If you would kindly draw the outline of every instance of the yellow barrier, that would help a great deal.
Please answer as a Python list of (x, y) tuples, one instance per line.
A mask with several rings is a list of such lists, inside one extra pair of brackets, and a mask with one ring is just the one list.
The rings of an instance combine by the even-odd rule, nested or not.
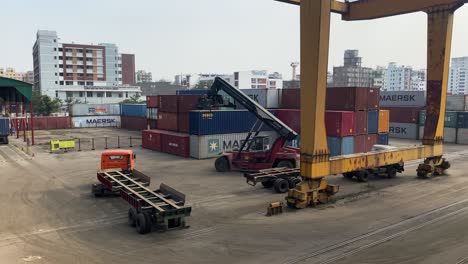
[(50, 144), (51, 151), (63, 150), (74, 149), (75, 147), (75, 140), (52, 140), (51, 139)]

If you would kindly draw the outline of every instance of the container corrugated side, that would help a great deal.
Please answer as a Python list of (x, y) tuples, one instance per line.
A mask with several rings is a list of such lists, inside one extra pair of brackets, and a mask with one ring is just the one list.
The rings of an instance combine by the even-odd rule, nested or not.
[(159, 108), (160, 105), (159, 100), (159, 96), (148, 96), (146, 97), (147, 101), (147, 107), (150, 108)]
[(468, 128), (461, 128), (457, 129), (457, 144), (459, 144), (468, 145)]
[(363, 153), (367, 152), (366, 143), (367, 139), (367, 135), (356, 135), (354, 138), (354, 153)]
[(468, 111), (468, 96), (462, 95), (449, 95), (451, 96), (447, 96), (446, 106), (446, 110), (449, 111)]
[(143, 130), (147, 129), (147, 119), (144, 117), (136, 117), (122, 116), (121, 119), (121, 127), (122, 129), (135, 130)]
[(330, 156), (336, 156), (352, 154), (354, 153), (354, 137), (329, 137), (327, 138), (330, 154)]
[(380, 145), (389, 145), (389, 134), (387, 133), (383, 134), (379, 134), (378, 137), (378, 142), (376, 142)]
[(178, 114), (176, 113), (166, 112), (162, 112), (162, 111), (158, 113), (157, 128), (161, 130), (167, 130), (177, 132), (178, 130)]
[(348, 111), (352, 111), (367, 110), (369, 102), (368, 101), (369, 92), (369, 88), (357, 87), (331, 87), (326, 89), (327, 93), (326, 100), (326, 109), (329, 110)]
[(199, 111), (191, 111), (189, 114), (189, 124), (190, 134), (199, 135), (221, 134), (236, 133), (242, 133), (250, 131), (257, 119), (253, 114), (245, 110), (219, 111), (209, 111), (201, 110)]
[(391, 122), (390, 125), (389, 135), (391, 138), (412, 139), (418, 139), (419, 135), (419, 129), (418, 124), (410, 123), (395, 123)]
[(301, 132), (301, 123), (300, 110), (292, 109), (275, 109), (274, 114), (277, 118), (296, 132), (299, 133)]
[(458, 112), (457, 117), (457, 127), (460, 128), (468, 128), (468, 112)]
[(169, 132), (167, 131), (161, 135), (161, 146), (162, 152), (164, 152), (170, 154), (187, 158), (190, 156), (190, 138), (189, 134), (181, 133)]
[(72, 119), (73, 127), (78, 128), (83, 128), (104, 127), (120, 127), (121, 122), (121, 118), (120, 115), (116, 115), (118, 116), (91, 116), (73, 117)]
[(352, 136), (355, 132), (355, 125), (354, 123), (355, 119), (354, 112), (346, 111), (326, 111), (325, 118), (325, 123), (327, 134), (328, 136), (337, 137)]
[(177, 97), (178, 101), (177, 106), (178, 104), (178, 110), (176, 110), (180, 113), (187, 113), (191, 111), (196, 109), (196, 107), (194, 107), (198, 104), (199, 100), (202, 97), (199, 95), (178, 95)]
[(8, 135), (9, 133), (9, 125), (10, 121), (9, 118), (0, 117), (0, 135)]
[(161, 134), (165, 131), (157, 130), (145, 130), (143, 131), (142, 132), (142, 146), (143, 148), (157, 151), (161, 151)]
[(388, 110), (379, 110), (378, 129), (378, 133), (388, 133), (389, 131), (389, 129), (390, 115)]
[[(456, 143), (457, 141), (457, 128), (453, 128), (445, 127), (444, 130), (443, 142), (446, 143)], [(420, 126), (419, 129), (419, 139), (423, 139), (424, 135), (424, 126)]]
[[(201, 136), (195, 135), (190, 135), (190, 156), (197, 159), (204, 159), (209, 158), (218, 157), (220, 153), (226, 152), (235, 149), (239, 149), (249, 133), (233, 133), (231, 134), (227, 134), (205, 135)], [(260, 132), (259, 136), (269, 136), (270, 148), (278, 136), (276, 132), (270, 131), (272, 132)]]
[(426, 95), (424, 91), (380, 91), (380, 107), (424, 107), (426, 104)]
[(147, 109), (146, 104), (122, 104), (121, 107), (121, 116), (136, 117), (146, 117), (147, 113)]
[(380, 89), (378, 88), (368, 88), (368, 96), (367, 103), (368, 101), (367, 108), (369, 110), (375, 110), (379, 109), (380, 101), (379, 103), (380, 97)]
[(378, 133), (379, 121), (379, 111), (375, 110), (372, 110), (368, 111), (368, 128), (367, 130), (369, 134), (376, 134)]
[(374, 145), (378, 144), (378, 135), (376, 134), (368, 134), (366, 137), (366, 148), (367, 152), (370, 152), (372, 149)]
[(367, 134), (368, 118), (368, 112), (366, 111), (358, 111), (356, 112), (355, 113), (355, 133), (356, 135), (360, 135)]
[(390, 111), (390, 122), (393, 123), (412, 123), (417, 124), (419, 123), (419, 119), (420, 111), (424, 109), (420, 107), (382, 107), (381, 109)]
[(192, 89), (190, 90), (177, 90), (176, 93), (178, 95), (208, 95), (209, 90), (207, 89)]
[[(450, 111), (446, 111), (445, 116), (444, 127), (455, 128), (456, 128), (458, 124), (457, 120), (458, 116), (458, 112)], [(420, 126), (424, 126), (426, 121), (426, 110), (422, 110), (421, 112), (420, 110), (419, 124)]]
[(168, 112), (177, 113), (178, 111), (178, 96), (176, 95), (160, 95), (159, 98), (159, 108), (161, 112)]
[(285, 109), (300, 109), (300, 89), (282, 89), (279, 93), (280, 97), (279, 101), (280, 103), (279, 107)]
[(76, 117), (77, 116), (94, 116), (101, 115), (108, 116), (117, 115), (121, 115), (121, 111), (120, 104), (73, 104), (71, 107), (70, 112), (70, 116)]

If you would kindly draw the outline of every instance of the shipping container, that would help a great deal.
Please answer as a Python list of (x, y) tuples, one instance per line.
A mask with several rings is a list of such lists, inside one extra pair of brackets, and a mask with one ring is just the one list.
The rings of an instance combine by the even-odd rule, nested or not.
[(352, 154), (354, 153), (354, 137), (328, 137), (327, 140), (330, 153), (330, 156), (336, 156)]
[(390, 118), (389, 110), (379, 110), (378, 127), (378, 133), (387, 133), (389, 132), (389, 128)]
[(468, 112), (458, 112), (457, 119), (457, 127), (460, 128), (468, 128)]
[(447, 96), (446, 106), (446, 110), (449, 111), (468, 111), (468, 96), (464, 95), (451, 95)]
[(366, 141), (367, 143), (367, 135), (356, 135), (354, 138), (354, 153), (363, 153), (367, 152)]
[(0, 136), (4, 135), (8, 135), (10, 133), (9, 126), (10, 119), (6, 117), (0, 117)]
[(158, 113), (159, 109), (157, 108), (147, 108), (147, 119), (156, 120), (158, 119)]
[(73, 104), (71, 107), (70, 112), (70, 116), (78, 117), (81, 116), (95, 116), (102, 115), (107, 116), (120, 115), (121, 111), (120, 104)]
[(368, 88), (368, 99), (367, 109), (370, 110), (375, 110), (379, 109), (379, 107), (380, 101), (379, 103), (380, 97), (380, 89), (378, 88)]
[(355, 112), (355, 122), (354, 120), (355, 126), (355, 133), (356, 135), (360, 135), (367, 134), (368, 118), (368, 112), (366, 111), (359, 111)]
[(391, 138), (412, 139), (418, 139), (419, 135), (419, 129), (418, 124), (412, 123), (397, 123), (391, 122), (390, 125), (389, 135)]
[[(248, 133), (234, 133), (230, 134), (226, 134), (206, 135), (201, 136), (195, 135), (190, 135), (190, 156), (197, 159), (201, 159), (217, 157), (220, 153), (227, 152), (233, 150), (239, 149), (248, 135)], [(269, 132), (260, 132), (259, 136), (266, 136), (269, 138), (270, 148), (278, 136), (276, 132), (271, 131)]]
[(382, 110), (389, 110), (390, 112), (390, 122), (393, 123), (412, 123), (417, 124), (419, 123), (419, 119), (420, 111), (424, 109), (420, 107), (381, 107)]
[(295, 132), (300, 133), (301, 131), (301, 123), (300, 110), (294, 109), (277, 109), (272, 113), (285, 124), (295, 131)]
[[(445, 118), (444, 127), (455, 128), (457, 127), (457, 120), (458, 112), (448, 111), (445, 114)], [(426, 110), (421, 110), (423, 111), (420, 111), (419, 125), (422, 126), (424, 126), (426, 121)]]
[(147, 109), (146, 104), (121, 104), (121, 116), (134, 117), (141, 117), (145, 118), (147, 114)]
[(376, 142), (380, 145), (389, 145), (389, 134), (387, 133), (383, 134), (379, 134), (378, 137), (378, 142)]
[(166, 131), (158, 130), (144, 130), (142, 133), (142, 146), (143, 148), (157, 151), (161, 151), (161, 134), (165, 132)]
[(178, 112), (181, 113), (187, 113), (191, 111), (196, 109), (195, 105), (196, 106), (198, 104), (199, 100), (202, 97), (199, 95), (179, 95), (178, 97), (177, 95), (178, 101)]
[(426, 104), (426, 95), (425, 91), (380, 91), (380, 107), (424, 107)]
[(375, 110), (371, 110), (369, 111), (368, 112), (368, 133), (371, 134), (376, 134), (378, 133), (379, 123), (379, 111)]
[(147, 107), (150, 108), (159, 108), (160, 105), (159, 100), (159, 96), (148, 96), (146, 97), (147, 101)]
[(161, 146), (162, 152), (183, 157), (188, 158), (190, 155), (190, 138), (189, 134), (173, 132), (167, 131), (161, 135)]
[(91, 116), (73, 117), (72, 119), (73, 127), (76, 128), (83, 128), (104, 127), (120, 127), (121, 122), (121, 118), (118, 114), (117, 116)]
[[(444, 130), (443, 142), (446, 143), (456, 143), (457, 141), (457, 128), (453, 128), (445, 127)], [(424, 126), (420, 126), (419, 129), (419, 139), (423, 139), (424, 135)]]
[(157, 129), (157, 120), (148, 119), (148, 121), (147, 119), (149, 129)]
[(459, 144), (468, 145), (468, 128), (458, 128), (457, 131), (457, 144)]
[(327, 88), (326, 103), (326, 109), (329, 110), (351, 111), (368, 110), (368, 102), (369, 88), (355, 87), (334, 87), (332, 88)]
[(159, 109), (161, 112), (176, 113), (178, 112), (178, 96), (176, 95), (160, 95), (159, 98)]
[(279, 108), (280, 106), (279, 102), (280, 94), (283, 91), (280, 89), (241, 89), (240, 91), (247, 95), (248, 96), (253, 100), (261, 105), (262, 107), (267, 108)]
[(178, 113), (177, 121), (178, 123), (178, 132), (185, 133), (189, 133), (189, 113)]
[(367, 152), (370, 152), (372, 149), (374, 145), (378, 144), (378, 134), (368, 134), (366, 137), (366, 148)]
[(189, 122), (190, 134), (197, 135), (223, 134), (236, 133), (243, 133), (251, 130), (257, 119), (253, 114), (245, 110), (233, 110), (227, 111), (225, 110), (219, 111), (197, 110), (189, 112)]
[(157, 128), (161, 130), (165, 130), (177, 132), (178, 130), (178, 115), (177, 113), (165, 112), (160, 111), (158, 114), (157, 124)]
[(279, 100), (280, 104), (279, 107), (285, 109), (300, 109), (300, 89), (281, 89), (279, 93), (280, 97)]
[(350, 136), (354, 135), (355, 127), (354, 123), (355, 119), (354, 112), (346, 111), (326, 111), (325, 118), (325, 123), (327, 135), (333, 137), (341, 137)]
[(147, 124), (147, 119), (144, 117), (136, 117), (122, 116), (121, 119), (121, 127), (122, 129), (135, 130), (143, 130), (148, 129)]
[(209, 91), (208, 89), (191, 89), (189, 90), (177, 90), (176, 93), (178, 95), (208, 95)]

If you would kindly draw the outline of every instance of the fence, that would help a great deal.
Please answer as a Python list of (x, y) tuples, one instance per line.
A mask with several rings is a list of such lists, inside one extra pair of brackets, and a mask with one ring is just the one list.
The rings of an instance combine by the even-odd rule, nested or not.
[[(99, 150), (114, 149), (127, 148), (140, 147), (142, 144), (142, 137), (122, 136), (117, 136), (115, 137), (103, 137), (83, 138), (61, 139), (64, 140), (74, 140), (75, 144), (74, 149), (64, 150), (67, 151), (71, 150), (78, 151), (86, 151)], [(47, 143), (38, 144), (45, 149), (46, 147), (48, 151), (51, 151), (50, 145), (50, 141)]]

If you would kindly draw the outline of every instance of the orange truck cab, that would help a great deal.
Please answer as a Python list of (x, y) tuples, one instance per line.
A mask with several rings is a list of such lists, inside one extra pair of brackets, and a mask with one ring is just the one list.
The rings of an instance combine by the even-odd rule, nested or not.
[(119, 169), (123, 171), (133, 171), (135, 163), (136, 156), (132, 150), (105, 150), (101, 155), (101, 170)]

